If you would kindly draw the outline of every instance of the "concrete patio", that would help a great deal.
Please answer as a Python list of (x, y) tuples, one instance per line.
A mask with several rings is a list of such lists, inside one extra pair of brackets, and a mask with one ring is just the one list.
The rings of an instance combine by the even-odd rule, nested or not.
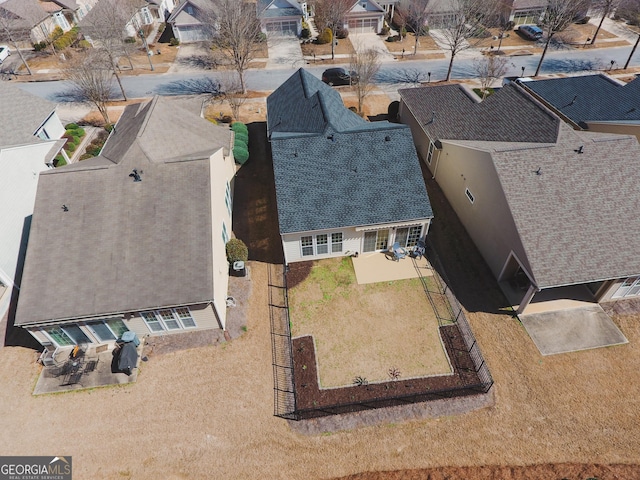
[(381, 282), (417, 278), (421, 276), (432, 276), (432, 269), (425, 256), (415, 259), (408, 256), (397, 261), (393, 261), (393, 255), (388, 252), (363, 253), (356, 257), (352, 257), (353, 264), (358, 284), (376, 283)]
[(134, 383), (137, 379), (143, 344), (137, 348), (138, 354), (138, 362), (130, 377), (123, 373), (118, 372), (112, 348), (104, 350), (99, 346), (93, 346), (88, 349), (84, 356), (74, 359), (70, 358), (71, 348), (59, 351), (56, 356), (58, 365), (43, 367), (32, 395), (66, 392), (111, 385)]

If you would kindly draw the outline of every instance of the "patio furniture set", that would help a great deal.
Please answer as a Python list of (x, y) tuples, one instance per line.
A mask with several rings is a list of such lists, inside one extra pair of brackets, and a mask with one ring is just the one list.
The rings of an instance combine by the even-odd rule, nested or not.
[(390, 252), (392, 255), (394, 261), (398, 261), (408, 256), (413, 258), (417, 258), (421, 259), (424, 255), (426, 250), (426, 246), (424, 241), (418, 239), (417, 245), (411, 248), (400, 247), (399, 241), (394, 243)]

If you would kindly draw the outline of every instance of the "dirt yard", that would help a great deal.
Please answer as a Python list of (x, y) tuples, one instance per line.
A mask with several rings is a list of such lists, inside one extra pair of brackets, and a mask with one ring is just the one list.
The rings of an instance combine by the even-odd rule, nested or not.
[[(288, 292), (293, 336), (312, 335), (315, 343), (320, 383), (321, 387), (333, 387), (353, 384), (355, 377), (363, 377), (369, 382), (388, 381), (390, 369), (397, 370), (401, 378), (408, 378), (453, 373), (439, 336), (437, 318), (423, 290), (419, 279), (405, 280), (361, 285), (357, 284), (350, 258), (325, 260), (312, 264), (307, 278)], [(296, 265), (292, 265), (289, 273), (293, 276)]]
[(631, 480), (640, 478), (640, 398), (636, 392), (640, 381), (640, 313), (614, 313), (612, 318), (630, 342), (625, 345), (546, 357), (541, 356), (519, 321), (501, 311), (504, 301), (489, 271), (440, 192), (427, 175), (427, 186), (436, 218), (429, 235), (443, 261), (450, 284), (467, 311), (469, 320), (495, 381), (495, 406), (463, 415), (399, 422), (387, 420), (376, 426), (314, 436), (297, 434), (286, 421), (273, 416), (273, 393), (266, 265), (257, 260), (278, 262), (273, 189), (269, 187), (269, 162), (264, 123), (249, 125), (254, 139), (249, 162), (240, 170), (236, 194), (245, 193), (246, 201), (237, 207), (258, 218), (256, 226), (249, 219), (240, 231), (250, 245), (252, 296), (247, 311), (247, 332), (229, 343), (153, 356), (142, 368), (136, 384), (67, 394), (33, 397), (31, 393), (40, 370), (33, 350), (18, 346), (0, 347), (0, 451), (2, 455), (72, 455), (76, 479), (278, 479), (425, 480), (562, 480)]

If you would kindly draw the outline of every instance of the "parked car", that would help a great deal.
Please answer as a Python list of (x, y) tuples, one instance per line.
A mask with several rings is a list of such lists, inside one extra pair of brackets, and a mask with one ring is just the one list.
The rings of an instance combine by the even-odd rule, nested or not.
[(534, 25), (522, 25), (518, 28), (518, 32), (526, 39), (531, 40), (539, 40), (543, 35), (543, 30), (538, 27)]
[(11, 54), (8, 46), (6, 45), (0, 45), (0, 64), (2, 64), (5, 59)]
[(346, 85), (356, 84), (358, 79), (354, 71), (348, 72), (343, 68), (331, 68), (324, 71), (322, 75), (322, 81), (327, 84), (331, 86)]

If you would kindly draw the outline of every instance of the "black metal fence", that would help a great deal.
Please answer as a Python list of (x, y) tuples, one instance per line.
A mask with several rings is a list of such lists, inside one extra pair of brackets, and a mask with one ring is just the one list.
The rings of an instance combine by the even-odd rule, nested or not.
[(296, 406), (295, 389), (293, 373), (293, 356), (289, 317), (285, 270), (284, 266), (270, 264), (268, 270), (268, 282), (272, 351), (272, 359), (274, 382), (274, 416), (290, 419), (297, 419), (296, 413)]
[[(418, 265), (414, 263), (425, 292), (438, 319), (441, 336), (450, 358), (456, 381), (444, 386), (433, 377), (379, 383), (363, 386), (347, 386), (349, 400), (335, 402), (329, 405), (313, 402), (313, 407), (297, 404), (293, 352), (289, 318), (286, 273), (284, 266), (270, 265), (269, 274), (269, 292), (274, 382), (274, 415), (284, 418), (298, 420), (322, 416), (416, 403), (445, 398), (450, 398), (487, 393), (493, 384), (493, 380), (461, 306), (455, 296), (433, 267), (425, 276)], [(431, 265), (439, 262), (432, 249), (428, 249)]]

